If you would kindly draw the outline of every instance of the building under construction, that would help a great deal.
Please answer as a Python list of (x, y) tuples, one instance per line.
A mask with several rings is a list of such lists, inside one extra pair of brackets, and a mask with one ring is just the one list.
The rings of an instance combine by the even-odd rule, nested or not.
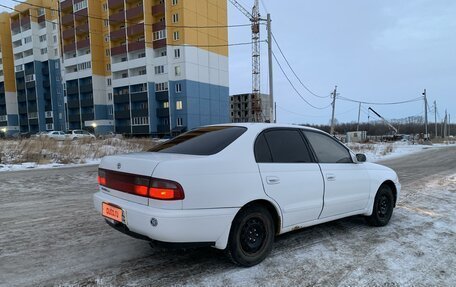
[(245, 94), (239, 94), (230, 96), (230, 112), (231, 122), (237, 123), (242, 122), (273, 122), (273, 118), (272, 107), (270, 101), (269, 95), (265, 94), (259, 94), (258, 96), (252, 93)]

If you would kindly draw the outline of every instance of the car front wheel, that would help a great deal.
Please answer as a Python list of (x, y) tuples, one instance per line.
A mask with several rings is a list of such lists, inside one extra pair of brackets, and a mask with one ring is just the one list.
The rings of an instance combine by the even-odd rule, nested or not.
[(367, 223), (372, 226), (378, 226), (378, 227), (387, 225), (391, 218), (393, 212), (394, 206), (394, 199), (392, 191), (390, 187), (386, 185), (382, 185), (379, 189), (375, 197), (372, 215), (366, 217)]
[(268, 210), (260, 206), (252, 206), (240, 211), (233, 221), (228, 242), (227, 251), (228, 255), (234, 263), (246, 267), (254, 266), (264, 260), (271, 251), (274, 240), (275, 231), (272, 217)]

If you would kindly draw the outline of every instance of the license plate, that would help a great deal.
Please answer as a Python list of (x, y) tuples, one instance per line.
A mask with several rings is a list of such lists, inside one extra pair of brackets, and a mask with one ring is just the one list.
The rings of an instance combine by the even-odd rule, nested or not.
[(122, 209), (119, 208), (103, 202), (102, 205), (102, 215), (118, 222), (122, 222)]

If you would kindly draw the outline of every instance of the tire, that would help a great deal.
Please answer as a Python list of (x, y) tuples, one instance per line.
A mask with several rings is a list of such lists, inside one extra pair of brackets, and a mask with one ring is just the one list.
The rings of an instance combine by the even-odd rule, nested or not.
[(236, 264), (241, 266), (248, 267), (256, 265), (265, 259), (271, 251), (273, 245), (275, 233), (273, 218), (266, 208), (259, 206), (253, 206), (241, 210), (236, 216), (231, 227), (227, 249), (226, 249), (228, 257)]
[(386, 185), (382, 185), (379, 189), (375, 197), (372, 215), (366, 217), (366, 220), (369, 225), (379, 227), (387, 225), (391, 218), (393, 212), (394, 206), (394, 199), (392, 191), (390, 187)]

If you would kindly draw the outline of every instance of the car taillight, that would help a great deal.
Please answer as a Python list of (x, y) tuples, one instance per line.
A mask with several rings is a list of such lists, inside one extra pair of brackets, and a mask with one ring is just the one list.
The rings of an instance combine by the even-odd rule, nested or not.
[(98, 183), (103, 186), (127, 193), (159, 200), (181, 200), (185, 198), (183, 189), (179, 183), (173, 181), (142, 176), (131, 174), (123, 173), (101, 169), (98, 170)]
[(185, 198), (184, 192), (180, 184), (172, 181), (154, 178), (152, 178), (150, 183), (149, 190), (149, 197), (154, 199), (165, 200), (181, 200)]

